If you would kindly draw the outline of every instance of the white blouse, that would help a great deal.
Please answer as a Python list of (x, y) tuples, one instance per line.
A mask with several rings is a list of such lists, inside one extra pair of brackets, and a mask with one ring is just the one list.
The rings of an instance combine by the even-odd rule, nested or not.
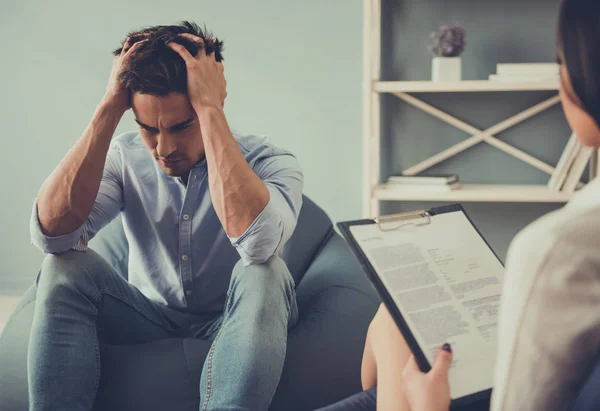
[(596, 361), (600, 346), (600, 179), (596, 179), (578, 193), (566, 206), (539, 219), (523, 230), (512, 243), (508, 252), (505, 281), (500, 314), (498, 334), (499, 342), (496, 362), (495, 379), (491, 411), (545, 411), (568, 410)]

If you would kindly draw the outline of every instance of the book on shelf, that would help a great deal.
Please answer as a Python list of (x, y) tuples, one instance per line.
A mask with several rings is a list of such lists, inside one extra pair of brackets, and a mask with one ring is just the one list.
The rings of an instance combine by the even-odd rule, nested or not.
[(564, 183), (568, 173), (580, 150), (581, 146), (578, 141), (576, 136), (573, 132), (566, 146), (548, 183), (548, 187), (552, 190), (556, 191), (560, 191)]
[(512, 76), (504, 75), (492, 74), (488, 76), (490, 81), (510, 83), (558, 83), (560, 79), (559, 75), (510, 75)]
[(503, 64), (497, 64), (497, 75), (504, 76), (548, 76), (559, 75), (560, 71), (560, 65), (556, 63), (505, 63)]
[(576, 135), (573, 132), (566, 146), (548, 183), (549, 190), (572, 192), (584, 186), (580, 180), (592, 156), (593, 148), (583, 147), (579, 142)]
[(417, 190), (420, 192), (448, 192), (459, 189), (463, 186), (459, 181), (451, 184), (438, 185), (432, 184), (399, 184), (388, 181), (387, 188), (390, 188), (402, 190)]
[(436, 186), (439, 185), (443, 186), (446, 185), (450, 185), (459, 182), (459, 177), (455, 174), (427, 174), (429, 175), (409, 176), (400, 175), (398, 176), (390, 176), (388, 179), (388, 183), (395, 184), (418, 185), (432, 185)]
[(387, 181), (388, 187), (392, 187), (412, 189), (418, 188), (420, 191), (435, 192), (445, 192), (457, 189), (461, 187), (461, 184), (457, 175), (453, 174), (429, 174), (431, 175), (411, 176), (390, 176)]
[(562, 187), (562, 191), (569, 192), (574, 192), (578, 188), (581, 183), (580, 180), (592, 155), (594, 149), (590, 147), (581, 147), (578, 154), (571, 167), (568, 174)]

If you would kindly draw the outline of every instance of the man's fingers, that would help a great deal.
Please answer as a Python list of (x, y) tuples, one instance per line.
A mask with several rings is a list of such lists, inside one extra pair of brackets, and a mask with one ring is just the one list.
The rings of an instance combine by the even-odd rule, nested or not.
[(449, 369), (451, 365), (453, 356), (451, 348), (449, 344), (444, 344), (438, 351), (434, 365), (432, 369), (432, 373), (436, 379), (437, 378), (441, 379), (444, 381), (448, 380)]
[(149, 41), (150, 40), (145, 39), (137, 42), (132, 46), (129, 49), (125, 54), (123, 57), (126, 59), (127, 59), (143, 44)]
[(184, 37), (190, 40), (195, 42), (204, 44), (204, 41), (200, 37), (193, 35), (190, 33), (182, 33), (178, 36)]
[[(181, 56), (187, 64), (194, 62), (195, 60), (194, 58), (184, 46), (178, 43), (172, 42), (167, 44), (167, 45)], [(202, 53), (197, 53), (200, 54)]]
[[(193, 35), (189, 33), (182, 33), (178, 35), (196, 43), (200, 48), (199, 52), (196, 54), (195, 58), (198, 59), (203, 59), (206, 55), (206, 50), (204, 46), (204, 42), (203, 39), (197, 36)], [(200, 51), (204, 51), (205, 52), (200, 52)]]
[[(131, 36), (128, 36), (122, 47), (121, 51), (120, 56), (124, 56), (129, 51), (132, 46), (140, 42), (140, 41), (138, 41), (134, 42)], [(141, 33), (134, 36), (136, 38), (140, 38), (140, 36), (145, 39), (141, 41), (146, 41), (149, 37), (149, 33)]]
[(125, 55), (130, 48), (131, 46), (131, 37), (128, 37), (125, 43), (123, 44), (122, 49), (120, 54), (121, 56)]
[[(209, 55), (206, 49), (206, 44), (204, 40), (198, 36), (193, 35), (189, 33), (182, 33), (178, 35), (196, 43), (204, 53), (198, 52), (196, 56), (194, 57), (197, 59), (202, 59), (206, 56), (216, 61), (216, 59), (214, 56), (214, 51), (211, 53)], [(213, 58), (209, 57), (213, 54)]]

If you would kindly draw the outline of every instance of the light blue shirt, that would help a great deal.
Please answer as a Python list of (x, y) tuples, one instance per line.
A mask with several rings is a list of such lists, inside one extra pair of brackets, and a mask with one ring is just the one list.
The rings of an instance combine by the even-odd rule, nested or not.
[(90, 215), (85, 223), (72, 233), (51, 238), (42, 233), (35, 203), (30, 226), (32, 243), (47, 253), (57, 254), (73, 249), (85, 252), (89, 240), (103, 227), (122, 212), (124, 229), (129, 245), (128, 280), (151, 300), (175, 308), (197, 313), (221, 311), (234, 265), (241, 258), (245, 265), (264, 262), (273, 255), (279, 254), (294, 230), (302, 203), (303, 174), (297, 159), (289, 152), (275, 147), (265, 138), (234, 133), (235, 138), (249, 165), (267, 186), (270, 194), (270, 201), (243, 235), (236, 239), (227, 236), (213, 207), (210, 196), (206, 160), (192, 167), (186, 187), (180, 178), (167, 176), (160, 168), (137, 132), (129, 132), (114, 138), (108, 153), (99, 192)]

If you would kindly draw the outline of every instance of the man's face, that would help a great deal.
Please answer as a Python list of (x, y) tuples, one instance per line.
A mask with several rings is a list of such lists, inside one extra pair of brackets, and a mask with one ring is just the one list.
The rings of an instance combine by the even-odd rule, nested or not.
[(170, 176), (184, 176), (196, 163), (204, 158), (204, 148), (198, 118), (186, 94), (172, 93), (165, 97), (159, 97), (147, 94), (141, 94), (135, 93), (132, 97), (132, 110), (139, 127), (142, 138), (163, 171)]

